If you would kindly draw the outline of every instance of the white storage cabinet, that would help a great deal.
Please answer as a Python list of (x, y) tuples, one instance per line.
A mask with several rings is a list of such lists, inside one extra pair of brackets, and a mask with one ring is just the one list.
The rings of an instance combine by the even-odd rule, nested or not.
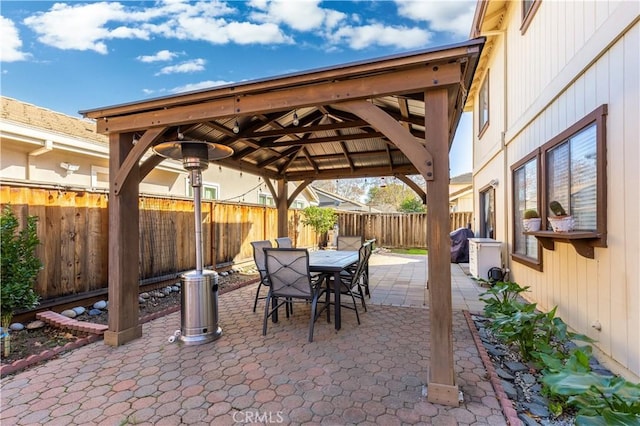
[(487, 238), (469, 238), (469, 267), (470, 273), (474, 278), (488, 280), (488, 271), (493, 267), (502, 267), (501, 254), (501, 250), (502, 242)]

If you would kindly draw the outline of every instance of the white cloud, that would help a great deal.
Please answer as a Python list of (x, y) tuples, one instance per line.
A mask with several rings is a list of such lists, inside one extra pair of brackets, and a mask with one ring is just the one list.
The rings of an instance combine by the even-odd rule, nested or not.
[(431, 30), (436, 31), (450, 32), (454, 34), (465, 38), (469, 35), (477, 2), (474, 0), (432, 0), (428, 1), (422, 0), (395, 0), (398, 10), (398, 15), (417, 21), (424, 21), (429, 22)]
[(350, 48), (358, 50), (366, 48), (372, 45), (385, 46), (391, 46), (404, 49), (413, 49), (426, 47), (431, 40), (432, 34), (425, 30), (418, 28), (396, 27), (388, 27), (381, 24), (373, 24), (357, 27), (342, 27), (330, 35), (330, 41), (335, 45), (346, 43)]
[(105, 25), (110, 21), (128, 21), (131, 17), (120, 3), (94, 3), (71, 6), (63, 3), (57, 3), (47, 12), (40, 12), (25, 19), (24, 23), (39, 35), (38, 40), (47, 45), (62, 49), (91, 50), (103, 54), (108, 52), (107, 46), (104, 41), (113, 38), (149, 38), (146, 32), (138, 30), (125, 31), (122, 26), (110, 31)]
[(284, 35), (277, 25), (268, 23), (262, 24), (254, 24), (247, 22), (233, 22), (228, 24), (225, 28), (227, 34), (230, 39), (239, 44), (252, 44), (293, 43), (292, 39)]
[(108, 54), (107, 41), (114, 39), (137, 39), (148, 40), (156, 34), (170, 39), (191, 40), (201, 40), (216, 44), (226, 44), (232, 42), (241, 44), (258, 43), (263, 44), (292, 43), (291, 38), (286, 36), (274, 23), (230, 22), (220, 17), (237, 12), (221, 1), (204, 1), (194, 3), (182, 0), (166, 0), (148, 8), (140, 9), (125, 7), (126, 3), (93, 3), (70, 5), (58, 2), (46, 12), (40, 12), (23, 20), (38, 36), (38, 40), (43, 43), (61, 49), (90, 50), (103, 54)]
[(148, 63), (164, 61), (169, 61), (178, 56), (178, 53), (167, 50), (162, 50), (153, 55), (145, 55), (139, 56), (135, 58), (142, 62)]
[(249, 4), (258, 10), (250, 14), (251, 18), (261, 22), (268, 22), (276, 24), (284, 24), (297, 31), (306, 32), (323, 28), (333, 28), (347, 17), (344, 13), (334, 10), (319, 7), (320, 0), (290, 1), (292, 0), (275, 0), (271, 1), (254, 1)]
[(194, 83), (176, 87), (170, 90), (171, 93), (178, 93), (194, 91), (203, 89), (212, 88), (218, 86), (222, 86), (234, 83), (232, 82), (220, 80), (216, 81), (206, 80), (208, 81), (203, 81), (198, 83)]
[(0, 43), (0, 62), (9, 62), (22, 61), (28, 59), (30, 55), (22, 51), (22, 41), (14, 22), (4, 17), (0, 16), (0, 39), (2, 39), (2, 43)]
[(199, 58), (191, 61), (184, 62), (180, 64), (163, 67), (156, 75), (161, 75), (181, 73), (191, 73), (201, 71), (205, 69), (204, 66), (206, 62), (204, 59)]

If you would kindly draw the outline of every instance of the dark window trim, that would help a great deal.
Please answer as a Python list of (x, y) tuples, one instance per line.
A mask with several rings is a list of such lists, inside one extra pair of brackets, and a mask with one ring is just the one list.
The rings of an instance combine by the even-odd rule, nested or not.
[[(536, 149), (511, 166), (512, 192), (511, 202), (512, 206), (512, 212), (511, 216), (512, 224), (512, 229), (516, 230), (516, 224), (515, 209), (513, 204), (516, 197), (516, 191), (518, 190), (513, 179), (513, 176), (516, 170), (522, 167), (531, 160), (536, 159), (536, 173), (538, 198), (538, 202), (536, 206), (538, 212), (541, 212), (541, 199), (540, 195), (541, 189), (541, 171), (542, 171), (540, 158), (541, 154), (540, 148)], [(538, 260), (512, 251), (511, 256), (512, 260), (519, 263), (541, 272), (543, 269), (543, 251), (542, 246), (538, 240), (537, 249), (538, 247)], [(516, 235), (514, 231), (512, 238), (512, 247), (516, 247)]]
[(523, 13), (522, 22), (520, 29), (522, 35), (525, 34), (531, 22), (539, 7), (542, 0), (534, 0), (532, 5), (526, 15), (524, 15), (524, 2), (522, 1), (520, 2), (522, 9)]
[[(538, 237), (539, 264), (532, 259), (511, 251), (512, 260), (542, 271), (542, 247), (553, 250), (556, 242), (567, 242), (573, 245), (579, 255), (589, 258), (594, 259), (593, 247), (607, 247), (607, 179), (606, 170), (607, 166), (606, 119), (608, 108), (607, 104), (602, 104), (593, 111), (511, 166), (512, 192), (511, 198), (512, 212), (512, 229), (515, 229), (515, 215), (514, 202), (517, 189), (513, 181), (513, 173), (533, 158), (538, 158), (537, 172), (538, 186), (538, 210), (542, 219), (542, 229), (547, 229), (547, 172), (546, 155), (548, 151), (565, 142), (573, 136), (592, 124), (596, 123), (597, 189), (596, 201), (597, 209), (597, 228), (595, 232), (584, 232), (556, 233), (549, 231), (540, 231), (529, 234)], [(512, 237), (512, 247), (515, 247), (515, 231)]]
[[(606, 122), (605, 118), (608, 112), (607, 104), (603, 104), (571, 126), (550, 140), (541, 147), (541, 161), (543, 173), (542, 176), (542, 189), (541, 198), (543, 207), (548, 205), (547, 194), (547, 185), (548, 179), (547, 172), (546, 155), (548, 151), (565, 142), (570, 138), (595, 122), (596, 126), (596, 151), (597, 163), (596, 167), (597, 177), (596, 199), (597, 207), (597, 227), (596, 232), (600, 238), (593, 245), (599, 247), (606, 247), (607, 227), (607, 203), (606, 170), (607, 163), (606, 154)], [(539, 211), (542, 218), (542, 223), (543, 229), (547, 229), (547, 207)]]
[[(494, 191), (493, 198), (493, 211), (495, 216), (496, 206), (496, 198), (495, 189), (492, 185), (488, 184), (486, 184), (486, 185), (480, 188), (478, 192), (479, 196), (489, 190), (493, 190)], [(482, 220), (480, 222), (480, 234), (482, 235), (486, 235), (486, 229), (483, 229), (485, 225), (484, 225)], [(484, 219), (482, 218), (484, 213), (482, 208), (481, 208), (480, 215), (480, 219)], [(494, 228), (494, 236), (493, 234), (494, 239), (497, 239), (496, 235), (496, 231)], [(484, 207), (482, 205), (479, 207)]]
[(490, 71), (487, 70), (486, 74), (480, 86), (478, 99), (481, 100), (480, 96), (486, 83), (486, 94), (487, 114), (487, 118), (485, 122), (481, 126), (482, 107), (481, 102), (479, 102), (478, 115), (478, 123), (479, 127), (478, 138), (481, 139), (486, 130), (489, 126), (490, 120), (490, 86), (489, 75)]

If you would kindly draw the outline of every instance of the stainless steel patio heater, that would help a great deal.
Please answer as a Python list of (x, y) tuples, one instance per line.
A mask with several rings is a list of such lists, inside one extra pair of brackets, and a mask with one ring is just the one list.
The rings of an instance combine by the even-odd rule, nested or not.
[(179, 133), (179, 140), (158, 144), (153, 149), (155, 153), (164, 157), (182, 161), (184, 167), (190, 174), (190, 183), (193, 189), (194, 199), (195, 233), (196, 270), (187, 272), (181, 276), (181, 329), (176, 332), (174, 339), (168, 338), (172, 342), (177, 336), (185, 345), (196, 345), (206, 343), (217, 339), (223, 334), (218, 322), (218, 275), (215, 271), (203, 270), (203, 255), (201, 201), (202, 171), (208, 168), (209, 162), (233, 155), (233, 150), (229, 147), (209, 142), (186, 140), (182, 140)]

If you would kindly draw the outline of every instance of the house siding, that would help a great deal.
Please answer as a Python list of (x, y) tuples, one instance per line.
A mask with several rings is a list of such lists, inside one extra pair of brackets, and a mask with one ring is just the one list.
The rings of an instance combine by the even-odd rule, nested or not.
[[(502, 166), (497, 156), (474, 155), (474, 183), (476, 188), (483, 181), (493, 178), (490, 174), (503, 174), (509, 191), (496, 193), (496, 204), (501, 197), (508, 213), (498, 218), (508, 229), (509, 245), (513, 239), (511, 166), (604, 103), (609, 107), (606, 120), (607, 158), (607, 247), (595, 249), (595, 259), (581, 257), (570, 244), (556, 243), (554, 251), (542, 250), (543, 270), (539, 272), (520, 263), (510, 262), (511, 279), (532, 288), (526, 297), (545, 311), (558, 306), (557, 314), (575, 330), (596, 339), (595, 346), (615, 361), (623, 374), (637, 378), (640, 374), (640, 281), (637, 268), (640, 263), (640, 151), (638, 142), (640, 101), (640, 30), (639, 19), (640, 5), (636, 2), (553, 2), (543, 1), (525, 34), (520, 33), (520, 2), (509, 3), (505, 18), (506, 37), (507, 55), (507, 116), (504, 128), (506, 164)], [(488, 64), (493, 74), (503, 61), (497, 48)], [(490, 95), (492, 104), (499, 96), (493, 86)], [(474, 140), (476, 151), (485, 142)], [(591, 326), (597, 322), (601, 324), (600, 332)]]

